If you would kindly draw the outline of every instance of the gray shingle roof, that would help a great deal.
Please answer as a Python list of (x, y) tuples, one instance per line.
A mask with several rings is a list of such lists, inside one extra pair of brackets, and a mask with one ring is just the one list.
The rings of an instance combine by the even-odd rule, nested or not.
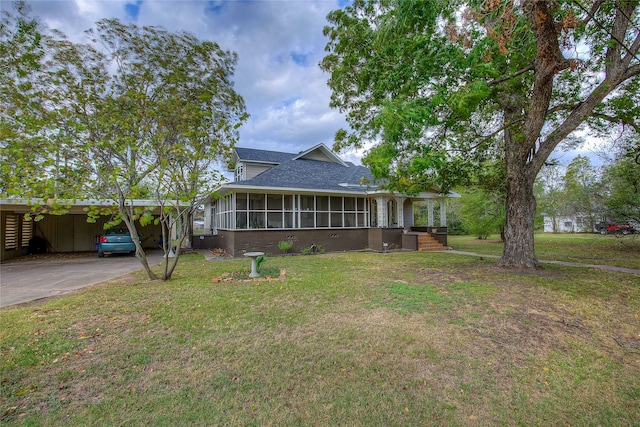
[[(369, 169), (349, 163), (345, 166), (336, 163), (305, 159), (290, 159), (264, 172), (249, 180), (233, 183), (237, 185), (256, 187), (270, 187), (293, 188), (342, 192), (347, 191), (360, 191), (364, 192), (367, 188), (358, 186), (364, 177), (373, 183), (373, 177)], [(348, 184), (348, 187), (343, 184)]]
[(248, 148), (235, 147), (235, 151), (239, 158), (239, 161), (243, 161), (258, 162), (279, 164), (293, 158), (297, 154), (264, 150)]

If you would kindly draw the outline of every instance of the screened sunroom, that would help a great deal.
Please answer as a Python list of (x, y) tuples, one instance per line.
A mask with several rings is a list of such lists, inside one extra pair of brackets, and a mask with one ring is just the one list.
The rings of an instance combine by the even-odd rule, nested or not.
[(364, 197), (333, 195), (323, 195), (234, 192), (227, 194), (214, 202), (212, 209), (212, 228), (230, 230), (259, 229), (304, 229), (327, 228), (362, 228), (369, 227), (371, 223), (369, 215), (370, 210), (368, 198)]

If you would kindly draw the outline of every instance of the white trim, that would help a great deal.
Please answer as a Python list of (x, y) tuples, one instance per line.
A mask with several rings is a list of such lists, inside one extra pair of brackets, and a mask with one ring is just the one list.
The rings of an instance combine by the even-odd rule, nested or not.
[(325, 145), (325, 144), (321, 143), (317, 145), (296, 155), (292, 160), (297, 160), (306, 156), (312, 152), (318, 150), (322, 151), (323, 154), (328, 157), (328, 160), (339, 164), (343, 166), (348, 167), (348, 165), (334, 153)]

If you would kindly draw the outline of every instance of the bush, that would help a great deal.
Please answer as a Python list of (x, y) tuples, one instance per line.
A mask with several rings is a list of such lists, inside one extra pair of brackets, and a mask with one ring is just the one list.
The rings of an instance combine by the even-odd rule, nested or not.
[(282, 250), (283, 253), (287, 253), (292, 247), (293, 246), (292, 242), (288, 241), (280, 241), (278, 244), (279, 249)]

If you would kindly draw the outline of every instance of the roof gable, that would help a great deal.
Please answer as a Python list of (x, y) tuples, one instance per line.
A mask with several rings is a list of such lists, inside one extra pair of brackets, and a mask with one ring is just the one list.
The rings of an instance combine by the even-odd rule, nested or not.
[(329, 149), (325, 144), (319, 144), (311, 148), (298, 154), (297, 156), (293, 157), (293, 160), (303, 159), (327, 162), (340, 164), (341, 165), (347, 167), (347, 164)]

